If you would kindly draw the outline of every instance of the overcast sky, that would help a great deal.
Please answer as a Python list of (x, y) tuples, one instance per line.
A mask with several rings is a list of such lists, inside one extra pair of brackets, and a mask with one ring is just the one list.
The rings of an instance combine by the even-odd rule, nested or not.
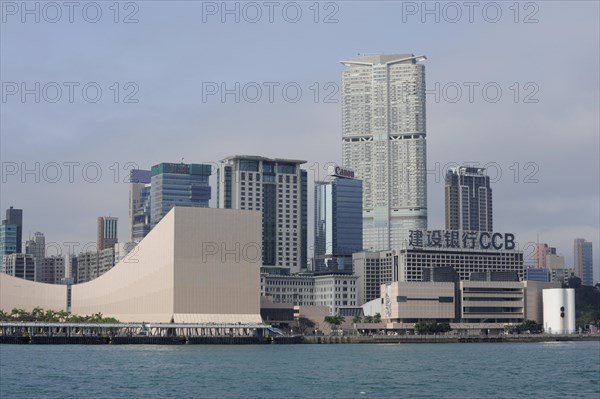
[[(448, 3), (404, 2), (285, 2), (227, 3), (228, 14), (221, 2), (180, 1), (122, 2), (76, 2), (71, 10), (60, 3), (27, 2), (28, 14), (20, 2), (3, 2), (0, 47), (2, 92), (1, 115), (2, 212), (11, 205), (24, 210), (24, 237), (41, 230), (49, 242), (95, 242), (96, 217), (103, 215), (119, 216), (119, 239), (127, 240), (128, 189), (124, 181), (132, 165), (145, 169), (160, 162), (216, 163), (228, 155), (245, 154), (306, 159), (311, 178), (325, 175), (327, 162), (341, 163), (340, 60), (371, 53), (410, 53), (426, 55), (427, 103), (427, 146), (429, 229), (444, 228), (443, 174), (448, 165), (470, 162), (486, 166), (493, 179), (494, 231), (514, 232), (528, 259), (532, 254), (532, 242), (546, 242), (566, 257), (566, 266), (573, 265), (573, 239), (582, 237), (593, 242), (595, 277), (598, 281), (600, 241), (599, 2), (511, 2)], [(312, 231), (312, 191), (309, 195), (309, 226)]]

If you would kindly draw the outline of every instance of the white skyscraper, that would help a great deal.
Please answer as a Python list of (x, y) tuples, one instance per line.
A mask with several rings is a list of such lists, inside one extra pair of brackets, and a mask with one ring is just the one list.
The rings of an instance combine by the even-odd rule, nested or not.
[(401, 247), (408, 238), (408, 230), (427, 229), (426, 157), (425, 78), (424, 65), (417, 63), (427, 58), (410, 54), (363, 56), (341, 62), (346, 66), (342, 78), (343, 165), (354, 170), (357, 178), (363, 180), (363, 247), (370, 251), (386, 250)]

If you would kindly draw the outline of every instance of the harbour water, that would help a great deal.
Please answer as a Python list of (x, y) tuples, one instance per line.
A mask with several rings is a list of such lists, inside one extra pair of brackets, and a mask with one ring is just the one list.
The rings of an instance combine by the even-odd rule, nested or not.
[(129, 346), (45, 345), (0, 345), (0, 398), (176, 398), (183, 397), (206, 398), (566, 398), (600, 398), (600, 341), (588, 342), (441, 344), (292, 345), (205, 346), (201, 345), (166, 346), (136, 345)]

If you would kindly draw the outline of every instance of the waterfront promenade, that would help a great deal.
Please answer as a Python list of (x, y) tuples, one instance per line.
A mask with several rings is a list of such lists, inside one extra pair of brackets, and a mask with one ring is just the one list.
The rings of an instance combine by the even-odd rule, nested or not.
[(285, 336), (265, 324), (176, 324), (116, 323), (69, 323), (3, 322), (0, 325), (0, 344), (86, 344), (90, 345), (107, 344), (117, 345), (122, 344), (144, 344), (167, 345), (200, 344), (326, 344), (390, 344), (413, 343), (464, 343), (487, 342), (538, 342), (573, 341), (600, 341), (600, 334), (574, 334), (564, 335), (542, 334), (498, 335), (473, 335), (463, 336), (450, 334), (430, 335), (349, 335)]

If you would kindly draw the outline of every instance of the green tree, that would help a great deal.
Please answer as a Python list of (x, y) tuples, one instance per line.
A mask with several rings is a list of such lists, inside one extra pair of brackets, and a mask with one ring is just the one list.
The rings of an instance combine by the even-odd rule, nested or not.
[(305, 334), (307, 331), (312, 332), (316, 325), (314, 321), (305, 317), (299, 317), (298, 322), (300, 333)]
[(341, 316), (325, 316), (324, 321), (330, 325), (332, 330), (337, 330), (342, 323), (345, 322), (345, 317)]
[(429, 322), (421, 321), (414, 324), (415, 332), (419, 334), (429, 334), (446, 333), (452, 330), (449, 323), (445, 322), (439, 323), (435, 321)]
[(567, 286), (568, 284), (569, 288), (577, 288), (581, 287), (581, 280), (579, 277), (575, 276), (571, 276), (567, 281)]
[(377, 312), (373, 318), (373, 323), (380, 323), (382, 319), (381, 316), (381, 315), (378, 311), (378, 314)]
[(361, 323), (362, 319), (363, 318), (359, 315), (357, 315), (353, 317), (352, 322), (354, 324), (356, 324)]
[(373, 323), (373, 316), (369, 315), (368, 315), (364, 317), (363, 320), (364, 323)]

